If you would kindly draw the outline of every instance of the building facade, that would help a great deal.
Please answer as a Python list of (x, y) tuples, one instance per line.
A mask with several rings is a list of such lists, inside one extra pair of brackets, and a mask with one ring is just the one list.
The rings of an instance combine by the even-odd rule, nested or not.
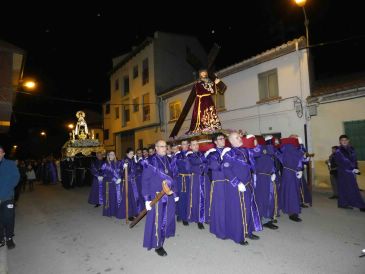
[(104, 144), (107, 149), (114, 150), (119, 158), (123, 156), (125, 150), (129, 147), (136, 148), (147, 147), (163, 136), (163, 129), (161, 125), (161, 106), (157, 97), (165, 91), (183, 83), (190, 82), (195, 78), (195, 69), (186, 59), (192, 55), (198, 58), (204, 64), (207, 57), (205, 51), (196, 38), (188, 36), (159, 32), (155, 32), (154, 38), (148, 38), (140, 45), (128, 53), (113, 59), (113, 67), (110, 77), (110, 100), (103, 105), (104, 125)]

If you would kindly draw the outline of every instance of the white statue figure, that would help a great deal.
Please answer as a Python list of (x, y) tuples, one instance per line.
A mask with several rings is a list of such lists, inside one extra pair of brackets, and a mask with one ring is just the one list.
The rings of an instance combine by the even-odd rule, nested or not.
[(75, 135), (79, 137), (79, 139), (86, 139), (86, 138), (88, 134), (88, 129), (87, 124), (84, 118), (86, 116), (84, 112), (83, 111), (79, 111), (76, 114), (77, 119), (78, 117), (78, 121), (75, 127)]

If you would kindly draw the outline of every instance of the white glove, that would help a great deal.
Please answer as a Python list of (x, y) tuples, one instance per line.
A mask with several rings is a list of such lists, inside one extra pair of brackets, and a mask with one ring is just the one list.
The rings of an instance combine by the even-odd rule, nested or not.
[(302, 171), (298, 171), (297, 173), (296, 171), (296, 176), (299, 180), (300, 178), (301, 180), (303, 173)]
[(276, 175), (274, 172), (271, 176), (271, 181), (273, 181), (273, 183), (276, 179)]
[(257, 178), (256, 174), (255, 173), (251, 176), (253, 176), (253, 181), (256, 182)]
[(121, 179), (117, 179), (116, 184), (120, 184), (121, 183)]
[(103, 176), (98, 176), (98, 181), (102, 181), (103, 180)]
[(151, 201), (145, 201), (145, 206), (147, 211), (150, 211), (152, 208), (150, 204), (151, 204)]
[(179, 201), (179, 197), (175, 197), (174, 199), (176, 203), (177, 202)]
[(238, 190), (241, 192), (245, 192), (246, 190), (246, 188), (244, 184), (243, 183), (239, 183), (238, 186)]
[(125, 169), (128, 167), (128, 163), (124, 163), (123, 166), (124, 170)]
[(352, 172), (357, 175), (360, 173), (359, 169), (353, 169), (353, 171)]

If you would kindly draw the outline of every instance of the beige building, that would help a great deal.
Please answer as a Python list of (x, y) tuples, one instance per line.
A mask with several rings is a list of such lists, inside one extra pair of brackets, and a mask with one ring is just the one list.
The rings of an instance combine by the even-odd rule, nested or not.
[(364, 75), (354, 75), (344, 78), (339, 78), (319, 84), (313, 91), (312, 95), (308, 100), (311, 117), (313, 151), (316, 153), (315, 160), (316, 171), (315, 176), (316, 182), (319, 187), (329, 187), (330, 183), (328, 169), (325, 163), (331, 152), (331, 147), (338, 144), (338, 137), (343, 134), (348, 135), (352, 144), (356, 149), (359, 165), (362, 175), (358, 176), (358, 181), (360, 188), (365, 189), (365, 79)]
[(204, 66), (207, 57), (203, 48), (196, 38), (189, 36), (160, 32), (155, 32), (153, 38), (148, 38), (141, 44), (133, 49), (128, 53), (113, 59), (113, 67), (110, 77), (110, 100), (103, 105), (104, 123), (104, 144), (107, 150), (115, 150), (118, 157), (122, 157), (128, 147), (136, 148), (147, 147), (163, 136), (163, 129), (160, 117), (163, 115), (158, 96), (173, 87), (191, 81), (196, 77), (195, 70), (188, 60), (192, 56), (196, 57)]

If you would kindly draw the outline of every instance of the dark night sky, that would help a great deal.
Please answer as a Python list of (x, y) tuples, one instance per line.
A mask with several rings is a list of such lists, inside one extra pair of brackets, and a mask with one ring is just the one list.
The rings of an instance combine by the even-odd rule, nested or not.
[[(129, 51), (133, 45), (138, 45), (146, 36), (151, 35), (157, 30), (193, 35), (197, 37), (208, 52), (215, 41), (222, 47), (217, 60), (217, 68), (225, 67), (268, 49), (305, 34), (303, 12), (290, 0), (262, 0), (239, 3), (244, 7), (239, 8), (234, 4), (221, 3), (225, 6), (216, 4), (194, 5), (187, 2), (172, 2), (157, 6), (156, 1), (151, 1), (154, 5), (139, 2), (136, 6), (127, 5), (125, 0), (106, 4), (79, 3), (84, 7), (78, 8), (63, 1), (59, 4), (49, 1), (41, 5), (31, 4), (12, 7), (1, 7), (0, 12), (0, 39), (10, 42), (26, 50), (28, 55), (24, 76), (34, 76), (39, 82), (38, 96), (18, 95), (16, 109), (16, 123), (11, 134), (11, 139), (18, 140), (29, 137), (32, 131), (42, 128), (57, 131), (61, 124), (74, 119), (75, 111), (88, 105), (52, 101), (43, 96), (51, 96), (99, 102), (107, 98), (109, 91), (108, 72), (111, 68), (112, 57)], [(361, 36), (344, 42), (313, 48), (316, 78), (320, 79), (364, 70), (365, 25), (363, 21), (363, 11), (359, 6), (359, 1), (309, 0), (306, 7), (310, 23), (310, 43), (315, 44)], [(49, 116), (57, 116), (55, 118), (24, 115), (19, 112), (26, 112)], [(26, 132), (20, 136), (19, 128)]]

